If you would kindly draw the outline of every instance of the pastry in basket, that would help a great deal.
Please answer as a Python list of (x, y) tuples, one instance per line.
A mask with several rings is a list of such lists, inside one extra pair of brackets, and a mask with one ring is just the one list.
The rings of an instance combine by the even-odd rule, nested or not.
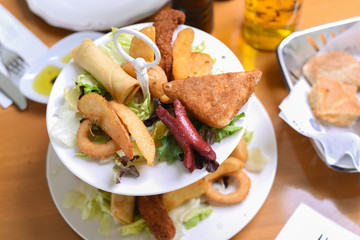
[(315, 83), (318, 76), (323, 76), (334, 79), (344, 83), (360, 86), (360, 62), (351, 55), (345, 52), (341, 51), (336, 51), (332, 52), (329, 52), (318, 55), (310, 59), (303, 67), (303, 74), (308, 81), (313, 85)]
[(340, 126), (349, 126), (360, 114), (360, 108), (358, 100), (356, 95), (357, 91), (357, 86), (346, 84), (341, 82), (324, 76), (319, 76), (312, 87), (311, 91), (308, 95), (309, 104), (313, 112), (316, 117), (330, 122)]

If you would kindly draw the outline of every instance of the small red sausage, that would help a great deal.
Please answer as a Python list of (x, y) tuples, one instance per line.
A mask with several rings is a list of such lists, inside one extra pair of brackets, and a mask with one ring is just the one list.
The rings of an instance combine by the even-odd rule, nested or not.
[(184, 166), (191, 172), (193, 172), (195, 168), (195, 156), (193, 150), (195, 150), (201, 155), (211, 160), (216, 161), (216, 154), (213, 150), (210, 145), (205, 142), (200, 136), (191, 122), (187, 116), (185, 109), (179, 100), (175, 98), (174, 102), (175, 118), (170, 115), (162, 106), (159, 106), (156, 111), (159, 118), (169, 129), (172, 133), (177, 141), (184, 152)]

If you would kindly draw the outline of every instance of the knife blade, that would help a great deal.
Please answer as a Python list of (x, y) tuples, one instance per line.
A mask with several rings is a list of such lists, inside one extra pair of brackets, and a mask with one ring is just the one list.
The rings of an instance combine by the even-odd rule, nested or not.
[(4, 93), (6, 95), (11, 99), (12, 99), (17, 107), (21, 110), (25, 110), (27, 107), (27, 102), (25, 97), (20, 91), (16, 85), (7, 77), (0, 72), (0, 88)]

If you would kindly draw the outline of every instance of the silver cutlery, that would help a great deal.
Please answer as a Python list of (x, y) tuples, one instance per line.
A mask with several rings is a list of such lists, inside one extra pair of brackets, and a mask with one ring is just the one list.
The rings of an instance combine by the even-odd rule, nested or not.
[(0, 72), (0, 88), (9, 98), (13, 100), (16, 106), (21, 110), (25, 110), (27, 106), (27, 102), (25, 96), (23, 95), (22, 94), (16, 85), (8, 78)]
[(8, 72), (12, 79), (15, 80), (19, 79), (22, 75), (27, 67), (28, 66), (24, 59), (18, 54), (15, 52), (7, 48), (0, 42), (0, 56), (1, 60)]

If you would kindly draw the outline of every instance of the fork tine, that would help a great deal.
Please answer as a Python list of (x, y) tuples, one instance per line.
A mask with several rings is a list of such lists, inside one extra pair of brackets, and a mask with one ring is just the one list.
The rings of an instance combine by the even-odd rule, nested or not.
[(27, 66), (27, 64), (25, 60), (18, 54), (15, 52), (11, 50), (6, 48), (1, 42), (0, 45), (0, 56), (3, 63), (9, 74), (14, 74), (19, 77), (24, 71)]

